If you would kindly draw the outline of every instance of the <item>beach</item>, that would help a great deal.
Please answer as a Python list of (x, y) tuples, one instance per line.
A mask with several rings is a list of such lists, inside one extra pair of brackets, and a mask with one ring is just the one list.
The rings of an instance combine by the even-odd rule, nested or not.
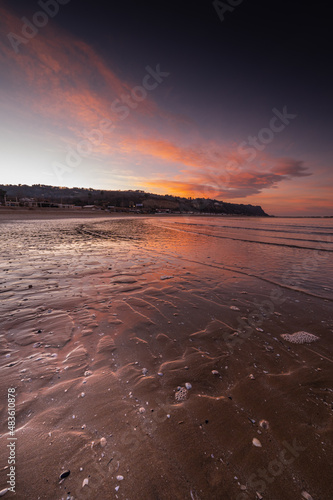
[[(10, 211), (0, 213), (1, 251), (1, 428), (0, 435), (1, 458), (0, 490), (11, 487), (7, 484), (9, 443), (15, 451), (15, 498), (44, 499), (212, 500), (327, 500), (331, 499), (332, 429), (332, 305), (333, 231), (331, 219), (303, 219), (172, 216), (124, 216), (89, 213), (83, 217)], [(8, 395), (15, 418), (15, 431), (8, 432)], [(311, 333), (305, 343), (295, 343), (295, 337), (282, 337), (299, 332)], [(13, 491), (7, 491), (3, 498), (11, 498)]]

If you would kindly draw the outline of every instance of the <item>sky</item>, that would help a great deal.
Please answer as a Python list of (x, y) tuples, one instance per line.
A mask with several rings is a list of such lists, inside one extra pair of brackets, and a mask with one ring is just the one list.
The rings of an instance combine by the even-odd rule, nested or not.
[(111, 2), (75, 0), (0, 0), (0, 184), (39, 184), (100, 189), (130, 189), (177, 196), (214, 198), (228, 202), (261, 205), (267, 213), (275, 215), (333, 215), (332, 113), (331, 26), (327, 1), (322, 6), (301, 2), (233, 0), (225, 1), (189, 0)]

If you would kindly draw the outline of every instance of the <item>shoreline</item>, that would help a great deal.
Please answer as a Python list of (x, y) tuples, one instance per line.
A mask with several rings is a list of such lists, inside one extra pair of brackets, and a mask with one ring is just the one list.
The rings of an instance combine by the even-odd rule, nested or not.
[(41, 220), (82, 219), (86, 218), (93, 219), (99, 219), (104, 218), (108, 219), (121, 218), (173, 217), (213, 217), (233, 219), (237, 218), (252, 219), (258, 219), (260, 218), (267, 219), (267, 216), (254, 216), (242, 215), (197, 213), (150, 213), (120, 212), (109, 212), (101, 210), (87, 210), (89, 209), (79, 210), (50, 208), (34, 209), (23, 209), (11, 208), (9, 209), (0, 207), (0, 223), (2, 222), (28, 220)]

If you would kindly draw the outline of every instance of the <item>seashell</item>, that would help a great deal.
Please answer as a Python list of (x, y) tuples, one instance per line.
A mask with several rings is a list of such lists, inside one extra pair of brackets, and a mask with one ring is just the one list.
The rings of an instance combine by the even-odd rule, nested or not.
[(219, 372), (216, 370), (212, 370), (211, 374), (212, 373), (214, 375), (219, 375)]
[(144, 407), (140, 407), (139, 409), (139, 413), (143, 414), (144, 412), (145, 414), (145, 410), (146, 411)]
[(262, 447), (262, 445), (260, 441), (256, 438), (253, 438), (252, 443), (254, 446), (258, 447)]
[(88, 477), (87, 479), (86, 477), (83, 481), (82, 486), (83, 487), (87, 485), (88, 487), (89, 481)]
[(311, 343), (317, 340), (319, 340), (319, 337), (307, 332), (301, 331), (290, 334), (282, 334), (281, 337), (285, 340), (289, 342), (298, 344)]
[(303, 492), (301, 493), (303, 498), (307, 500), (313, 500), (313, 498), (310, 494), (305, 491), (301, 491)]
[(6, 489), (2, 489), (0, 492), (0, 497), (3, 496), (9, 491), (8, 488), (4, 488)]
[(184, 387), (180, 387), (175, 394), (175, 397), (176, 401), (183, 401), (187, 399), (188, 393), (187, 389)]
[(70, 474), (70, 470), (67, 470), (60, 474), (59, 479), (62, 480), (69, 476)]
[(268, 429), (269, 427), (269, 423), (268, 421), (263, 419), (264, 420), (260, 420), (259, 423), (260, 427), (262, 427), (264, 429)]
[(240, 311), (240, 309), (236, 306), (230, 306), (230, 309), (236, 311)]

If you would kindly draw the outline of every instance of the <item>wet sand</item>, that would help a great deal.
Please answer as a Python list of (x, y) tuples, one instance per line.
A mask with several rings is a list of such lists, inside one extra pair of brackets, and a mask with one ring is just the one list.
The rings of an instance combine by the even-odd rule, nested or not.
[[(15, 208), (0, 207), (0, 224), (10, 221), (52, 220), (73, 219), (87, 219), (94, 218), (96, 219), (118, 217), (128, 217), (128, 213), (107, 212), (103, 210), (93, 209), (71, 209), (49, 208), (25, 208), (23, 207)], [(141, 215), (139, 214), (135, 214), (136, 217)]]
[[(7, 426), (7, 391), (10, 386), (16, 390), (16, 499), (99, 499), (114, 498), (136, 500), (302, 499), (327, 500), (331, 499), (332, 429), (332, 360), (330, 342), (333, 333), (332, 302), (273, 285), (211, 264), (208, 260), (193, 262), (186, 255), (172, 253), (153, 236), (154, 228), (145, 229), (145, 220), (116, 220), (107, 234), (94, 225), (93, 221), (25, 221), (2, 225), (0, 374), (1, 402), (1, 460), (0, 489), (6, 488), (8, 431)], [(315, 334), (320, 340), (310, 344), (292, 344), (280, 336), (301, 330)], [(186, 385), (182, 399), (175, 397), (179, 387)], [(65, 470), (71, 473), (62, 480), (58, 478)]]

